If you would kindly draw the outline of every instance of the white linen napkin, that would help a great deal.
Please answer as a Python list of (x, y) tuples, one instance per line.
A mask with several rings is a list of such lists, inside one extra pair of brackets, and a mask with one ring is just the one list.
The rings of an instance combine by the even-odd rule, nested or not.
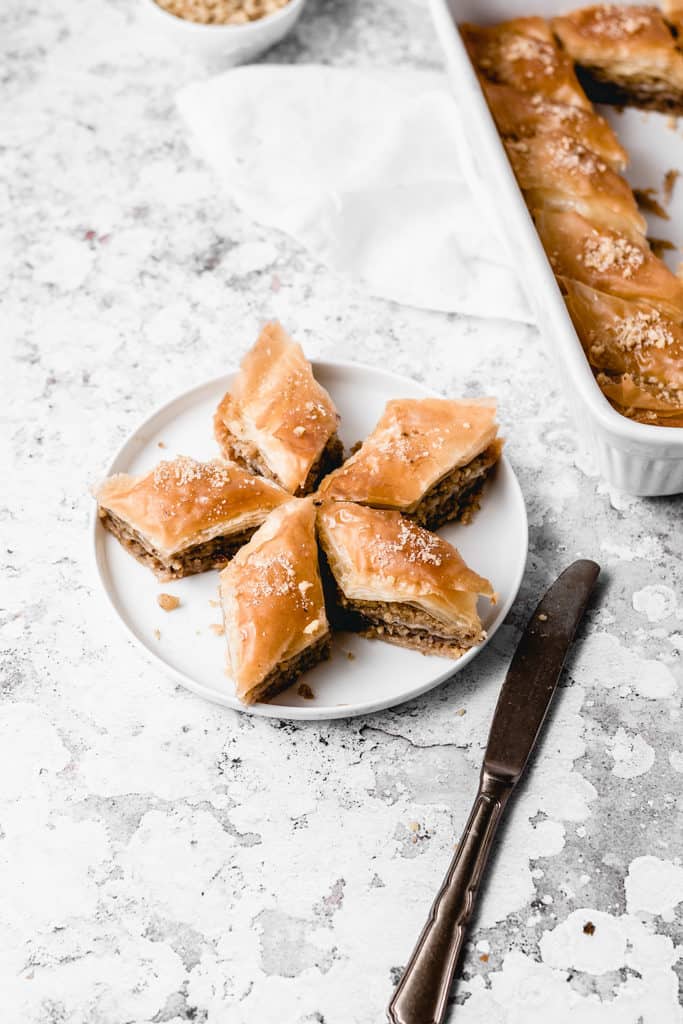
[(254, 65), (231, 70), (181, 90), (177, 104), (201, 155), (208, 161), (236, 203), (259, 223), (274, 226), (295, 238), (321, 262), (362, 282), (369, 293), (411, 306), (473, 315), (531, 321), (530, 311), (500, 241), (474, 199), (460, 168), (457, 108), (443, 75), (414, 71), (367, 71), (313, 66)]

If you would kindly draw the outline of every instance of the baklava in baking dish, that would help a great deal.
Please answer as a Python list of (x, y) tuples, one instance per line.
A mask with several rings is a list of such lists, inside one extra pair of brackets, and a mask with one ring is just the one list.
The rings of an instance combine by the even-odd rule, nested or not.
[(498, 25), (482, 27), (469, 24), (462, 25), (460, 29), (466, 47), (473, 63), (483, 76), (492, 81), (506, 84), (526, 93), (537, 93), (554, 102), (578, 106), (590, 112), (592, 108), (576, 76), (571, 59), (560, 50), (556, 43), (549, 25), (540, 16), (515, 19)]
[[(603, 394), (619, 412), (637, 421), (666, 426), (683, 426), (683, 395), (679, 330), (683, 319), (683, 283), (654, 253), (645, 235), (646, 225), (630, 186), (619, 173), (625, 166), (625, 154), (606, 122), (592, 109), (591, 100), (634, 105), (664, 111), (683, 112), (683, 56), (678, 36), (681, 4), (671, 1), (665, 16), (653, 6), (595, 5), (545, 22), (538, 18), (523, 18), (491, 27), (461, 26), (461, 32), (515, 174), (565, 298), (573, 322)], [(578, 79), (570, 77), (577, 65)]]
[(577, 65), (579, 77), (590, 99), (596, 102), (635, 106), (678, 114), (683, 112), (683, 56), (677, 44), (677, 38), (660, 11), (656, 7), (611, 4), (590, 6), (553, 19), (551, 26), (564, 51)]
[(249, 469), (272, 478), (291, 494), (304, 495), (315, 490), (320, 480), (343, 459), (343, 448), (337, 434), (338, 414), (328, 393), (314, 378), (311, 366), (299, 345), (291, 340), (279, 323), (269, 323), (264, 328), (258, 340), (242, 361), (241, 370), (231, 389), (222, 399), (214, 418), (215, 435), (225, 457), (239, 462)]
[(273, 482), (253, 474), (239, 466), (220, 459), (204, 462), (183, 456), (170, 461), (162, 461), (152, 472), (139, 476), (117, 474), (105, 480), (95, 491), (100, 521), (138, 561), (152, 569), (160, 580), (171, 580), (222, 567), (262, 524), (270, 512), (288, 500), (290, 496)]
[(327, 499), (352, 501), (370, 506), (397, 510), (429, 529), (435, 529), (449, 520), (469, 521), (477, 508), (482, 487), (501, 454), (503, 443), (497, 436), (496, 403), (491, 399), (454, 400), (430, 399), (399, 399), (389, 401), (380, 420), (356, 453), (322, 483), (319, 493)]
[(495, 602), (495, 594), (489, 581), (469, 569), (455, 548), (442, 538), (393, 511), (372, 509), (349, 502), (324, 502), (318, 512), (320, 541), (337, 588), (337, 596), (341, 606), (357, 620), (357, 627), (364, 636), (411, 648), (429, 654), (458, 658), (467, 650), (486, 639), (476, 607), (479, 594)]

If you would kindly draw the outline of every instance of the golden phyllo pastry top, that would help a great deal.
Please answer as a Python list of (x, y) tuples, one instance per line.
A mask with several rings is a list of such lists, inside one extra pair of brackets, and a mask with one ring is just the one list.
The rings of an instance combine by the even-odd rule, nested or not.
[(478, 624), (477, 599), (481, 594), (495, 602), (495, 593), (490, 583), (469, 568), (454, 547), (441, 537), (428, 531), (393, 511), (373, 509), (348, 502), (324, 502), (318, 512), (320, 539), (335, 580), (345, 597), (355, 601), (384, 602), (405, 602), (420, 608), (446, 623)]
[(311, 498), (293, 499), (274, 512), (220, 574), (220, 590), (230, 662), (230, 669), (239, 699), (249, 702), (259, 697), (258, 688), (274, 670), (285, 668), (287, 662), (329, 633), (319, 568), (316, 534), (316, 509)]
[(299, 344), (293, 341), (278, 323), (269, 323), (263, 329), (256, 343), (242, 361), (240, 373), (218, 408), (215, 419), (216, 436), (229, 452), (233, 441), (244, 450), (252, 449), (267, 471), (291, 494), (299, 493), (304, 486), (311, 470), (322, 454), (328, 441), (337, 430), (338, 416), (330, 395), (314, 378), (311, 367)]
[(169, 556), (228, 532), (236, 533), (260, 525), (271, 511), (288, 500), (288, 495), (274, 483), (251, 473), (236, 464), (220, 459), (203, 462), (183, 455), (173, 460), (160, 462), (152, 471), (142, 475), (116, 474), (106, 480), (94, 491), (99, 507), (111, 513), (140, 534), (162, 555)]
[(454, 400), (425, 398), (421, 399), (398, 399), (389, 401), (379, 422), (354, 455), (324, 480), (319, 492), (326, 498), (354, 501), (411, 512), (430, 488), (451, 471), (470, 462), (496, 440), (498, 428), (495, 399)]

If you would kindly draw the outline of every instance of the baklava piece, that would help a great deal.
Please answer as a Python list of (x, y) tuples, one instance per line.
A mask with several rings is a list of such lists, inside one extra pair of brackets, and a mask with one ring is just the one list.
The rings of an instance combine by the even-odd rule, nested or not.
[(215, 435), (225, 457), (237, 461), (252, 471), (270, 477), (291, 494), (304, 495), (314, 491), (321, 479), (343, 460), (343, 448), (337, 434), (338, 416), (329, 394), (314, 378), (311, 366), (299, 345), (292, 340), (278, 323), (268, 323), (241, 365), (241, 370), (232, 388), (221, 401), (214, 418)]
[(646, 303), (626, 300), (602, 293), (576, 281), (562, 281), (566, 303), (575, 327), (600, 386), (619, 412), (642, 422), (667, 426), (683, 426), (683, 328)]
[(293, 683), (303, 672), (329, 656), (331, 638), (323, 597), (316, 534), (316, 510), (311, 499), (293, 499), (274, 512), (220, 575), (220, 593), (228, 651), (229, 670), (235, 684), (236, 695), (245, 705), (268, 700)]
[(364, 636), (383, 640), (428, 654), (456, 658), (486, 638), (477, 610), (478, 595), (483, 595), (495, 602), (495, 594), (490, 583), (468, 568), (455, 548), (440, 537), (424, 529), (396, 512), (373, 509), (347, 502), (324, 502), (318, 513), (319, 536), (329, 567), (336, 584), (338, 602), (355, 619), (356, 627)]
[(400, 511), (424, 526), (434, 529), (450, 520), (469, 521), (479, 505), (479, 496), (484, 483), (501, 454), (503, 442), (497, 437), (496, 404), (493, 399), (463, 400), (429, 399), (401, 399), (389, 401), (376, 427), (357, 452), (323, 482), (319, 493), (327, 499), (357, 502), (364, 505)]
[(591, 150), (615, 171), (623, 171), (628, 163), (628, 156), (606, 120), (596, 113), (568, 104), (549, 101), (539, 94), (526, 93), (507, 85), (495, 83), (482, 79), (482, 86), (490, 109), (500, 135), (506, 138), (520, 140), (547, 134), (561, 133)]
[(162, 462), (153, 471), (141, 476), (117, 474), (109, 478), (95, 491), (100, 521), (139, 562), (152, 569), (160, 580), (172, 580), (224, 566), (240, 547), (245, 544), (271, 511), (288, 500), (289, 496), (274, 483), (252, 474), (236, 464), (217, 459), (209, 462), (199, 462), (186, 456)]
[(595, 223), (623, 233), (642, 241), (646, 230), (646, 222), (639, 210), (632, 191), (626, 180), (619, 175), (600, 157), (569, 135), (562, 132), (554, 132), (517, 140), (504, 140), (509, 159), (519, 184), (531, 209), (573, 210)]
[(539, 17), (520, 18), (493, 26), (482, 27), (470, 24), (460, 25), (460, 31), (471, 60), (478, 72), (491, 81), (506, 84), (528, 93), (537, 93), (552, 101), (580, 107), (588, 111), (592, 108), (576, 76), (571, 59), (560, 50), (546, 21)]
[(624, 234), (597, 227), (573, 211), (561, 212), (543, 209), (534, 213), (537, 229), (554, 271), (558, 277), (577, 280), (597, 290), (628, 300), (638, 300), (656, 308), (665, 316), (679, 323), (683, 318), (683, 282), (668, 269), (665, 264), (652, 253), (646, 241), (638, 242)]
[(683, 55), (678, 48), (675, 36), (656, 7), (607, 4), (587, 7), (552, 20), (552, 27), (568, 56), (578, 65), (580, 78), (590, 98), (596, 102), (635, 106), (678, 114), (683, 112)]

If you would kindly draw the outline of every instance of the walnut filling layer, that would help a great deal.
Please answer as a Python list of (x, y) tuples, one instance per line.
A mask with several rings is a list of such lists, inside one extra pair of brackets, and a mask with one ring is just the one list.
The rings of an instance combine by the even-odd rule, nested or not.
[(455, 469), (440, 480), (427, 491), (417, 507), (412, 513), (407, 513), (408, 517), (427, 529), (434, 530), (449, 521), (456, 520), (466, 523), (470, 522), (479, 507), (481, 491), (488, 475), (500, 456), (503, 442), (496, 440), (478, 456), (465, 466)]
[(449, 627), (423, 610), (407, 603), (397, 602), (372, 602), (349, 599), (338, 590), (337, 598), (343, 608), (357, 617), (357, 627), (362, 636), (375, 638), (430, 654), (453, 658), (458, 658), (466, 651), (485, 639), (486, 633), (479, 627)]
[(296, 655), (277, 666), (256, 686), (243, 696), (242, 701), (247, 704), (251, 704), (261, 701), (267, 701), (291, 685), (306, 671), (320, 662), (329, 658), (331, 647), (331, 637), (328, 633)]
[(159, 551), (150, 546), (146, 539), (129, 525), (110, 511), (100, 508), (99, 513), (102, 526), (114, 535), (125, 549), (142, 564), (152, 569), (158, 578), (163, 581), (173, 580), (214, 569), (222, 568), (251, 537), (257, 527), (220, 537), (192, 546), (181, 552), (168, 557), (162, 556)]
[(672, 88), (671, 84), (661, 79), (643, 74), (631, 77), (621, 77), (606, 70), (594, 67), (577, 67), (577, 74), (580, 81), (590, 100), (596, 103), (621, 106), (631, 106), (673, 114), (683, 114), (683, 93), (678, 89)]
[[(282, 482), (266, 463), (259, 450), (253, 443), (241, 440), (234, 435), (217, 415), (215, 421), (215, 436), (225, 458), (235, 461), (250, 471), (274, 481), (282, 486)], [(336, 432), (331, 435), (317, 460), (313, 464), (303, 485), (294, 494), (301, 497), (314, 492), (322, 479), (330, 472), (341, 464), (344, 453), (342, 443)]]

